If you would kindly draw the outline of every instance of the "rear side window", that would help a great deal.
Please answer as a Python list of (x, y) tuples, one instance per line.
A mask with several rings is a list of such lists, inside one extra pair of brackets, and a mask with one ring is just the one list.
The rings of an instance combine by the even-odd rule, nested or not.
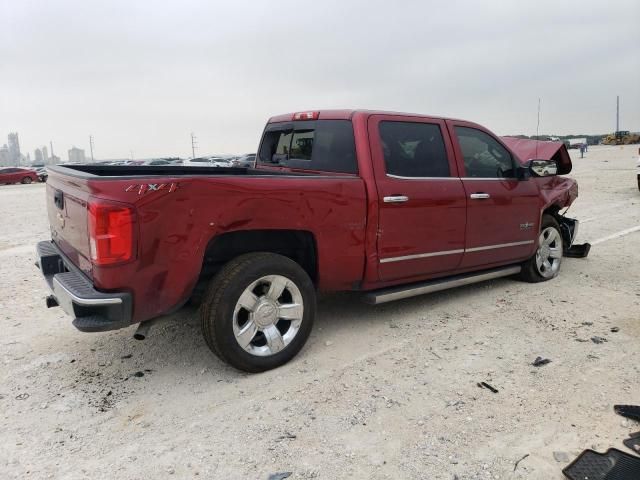
[(440, 125), (426, 123), (410, 122), (382, 121), (379, 126), (380, 133), (387, 174), (405, 177), (450, 177), (450, 169)]
[(263, 137), (258, 156), (258, 164), (283, 166), (293, 168), (346, 173), (357, 173), (357, 163), (353, 130), (351, 122), (346, 120), (319, 120), (315, 121), (304, 121), (280, 124), (272, 124), (268, 126)]
[(463, 127), (455, 127), (455, 131), (459, 142), (464, 161), (467, 177), (480, 178), (514, 178), (516, 172), (511, 154), (495, 139), (484, 132), (473, 128)]

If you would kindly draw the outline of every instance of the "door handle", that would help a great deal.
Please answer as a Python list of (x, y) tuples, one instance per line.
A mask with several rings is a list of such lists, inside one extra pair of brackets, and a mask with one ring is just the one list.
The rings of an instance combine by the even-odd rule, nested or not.
[(490, 198), (490, 194), (486, 193), (472, 193), (474, 194), (470, 194), (470, 198), (473, 199), (488, 199)]
[(385, 196), (383, 199), (385, 204), (386, 203), (401, 203), (406, 202), (410, 199), (409, 198), (408, 196), (400, 195), (394, 195), (390, 196)]

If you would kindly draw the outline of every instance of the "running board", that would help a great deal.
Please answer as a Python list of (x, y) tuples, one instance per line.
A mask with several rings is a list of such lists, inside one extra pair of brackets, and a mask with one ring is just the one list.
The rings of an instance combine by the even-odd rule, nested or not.
[(515, 265), (488, 270), (467, 274), (453, 276), (420, 283), (415, 283), (407, 285), (377, 290), (369, 292), (364, 295), (364, 302), (371, 304), (380, 304), (411, 297), (444, 290), (480, 282), (499, 278), (516, 274), (521, 271), (521, 265)]

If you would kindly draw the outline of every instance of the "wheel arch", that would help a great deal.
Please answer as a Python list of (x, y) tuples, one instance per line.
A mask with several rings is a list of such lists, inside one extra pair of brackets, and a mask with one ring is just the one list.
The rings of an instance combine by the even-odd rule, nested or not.
[(215, 236), (209, 240), (204, 252), (200, 277), (209, 278), (216, 274), (222, 266), (232, 259), (247, 253), (260, 252), (269, 252), (279, 254), (289, 258), (299, 264), (309, 276), (313, 282), (317, 285), (318, 273), (317, 248), (316, 238), (312, 232), (304, 230), (292, 230), (263, 229), (259, 230), (242, 230), (224, 233)]

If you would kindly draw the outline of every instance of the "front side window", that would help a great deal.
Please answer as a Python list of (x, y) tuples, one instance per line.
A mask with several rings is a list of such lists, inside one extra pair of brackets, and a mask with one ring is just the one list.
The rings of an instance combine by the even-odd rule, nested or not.
[(391, 175), (406, 177), (450, 177), (450, 169), (443, 138), (440, 127), (435, 124), (412, 122), (383, 121), (378, 125), (385, 159), (386, 172)]
[(263, 137), (258, 156), (258, 164), (283, 166), (292, 168), (347, 173), (357, 173), (357, 163), (353, 130), (351, 122), (346, 120), (319, 120), (315, 121), (301, 121), (283, 124), (272, 124), (268, 126)]
[(464, 161), (467, 177), (478, 178), (514, 178), (516, 175), (513, 160), (511, 154), (495, 139), (484, 132), (473, 128), (463, 127), (455, 127), (455, 131), (459, 142)]

